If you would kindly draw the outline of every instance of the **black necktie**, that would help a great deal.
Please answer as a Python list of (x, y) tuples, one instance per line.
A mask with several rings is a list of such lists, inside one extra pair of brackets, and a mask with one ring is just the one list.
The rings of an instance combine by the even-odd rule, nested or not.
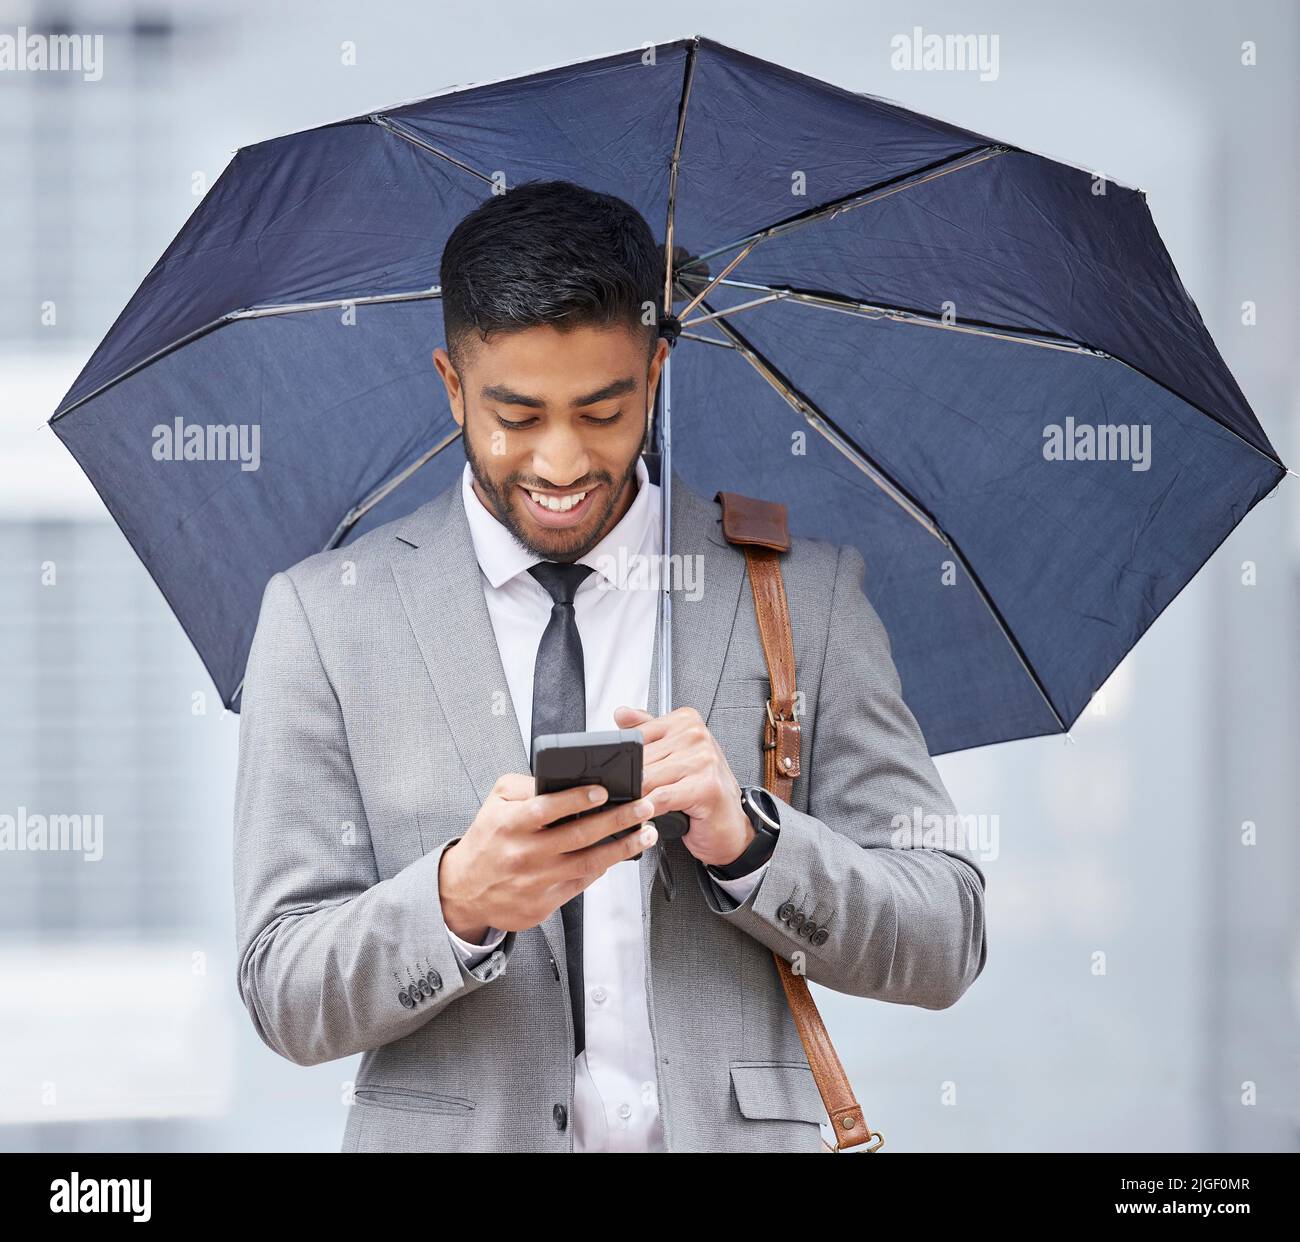
[[(586, 729), (586, 708), (583, 651), (572, 602), (581, 583), (594, 569), (584, 564), (541, 561), (528, 570), (552, 597), (552, 613), (539, 645), (534, 674), (531, 731), (534, 741), (541, 734), (579, 732)], [(581, 1054), (585, 1046), (582, 904), (582, 892), (561, 906), (566, 945), (567, 966), (575, 1039), (575, 1057)]]

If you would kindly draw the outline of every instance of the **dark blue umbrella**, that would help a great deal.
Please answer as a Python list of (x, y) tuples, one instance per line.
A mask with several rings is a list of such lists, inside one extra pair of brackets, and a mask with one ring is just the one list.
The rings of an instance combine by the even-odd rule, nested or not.
[(868, 565), (866, 588), (889, 632), (905, 695), (934, 753), (1067, 729), (1105, 678), (1233, 528), (1286, 473), (1177, 276), (1141, 191), (695, 37), (443, 94), (241, 148), (113, 325), (51, 420), (167, 598), (229, 706), (235, 706), (264, 586), (276, 571), (415, 509), (458, 478), (464, 454), (440, 451), (459, 435), (429, 355), (443, 338), (436, 276), (443, 243), (461, 217), (500, 187), (559, 177), (628, 199), (664, 238), (665, 288), (682, 323), (656, 421), (665, 469), (709, 497), (722, 488), (786, 503), (793, 532), (857, 546)]

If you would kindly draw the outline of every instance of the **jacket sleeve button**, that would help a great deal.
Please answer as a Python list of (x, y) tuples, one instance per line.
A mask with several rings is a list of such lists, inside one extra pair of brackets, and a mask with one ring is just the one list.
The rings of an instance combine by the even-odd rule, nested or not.
[(399, 991), (398, 996), (399, 1002), (406, 1008), (414, 1008), (416, 1003), (411, 997), (405, 989)]

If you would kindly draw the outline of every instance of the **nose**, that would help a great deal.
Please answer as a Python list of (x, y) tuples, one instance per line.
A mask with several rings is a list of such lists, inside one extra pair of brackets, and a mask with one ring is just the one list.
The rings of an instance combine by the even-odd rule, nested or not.
[(536, 479), (558, 489), (567, 488), (587, 477), (590, 467), (590, 460), (580, 435), (576, 429), (557, 428), (549, 432), (543, 441), (536, 446), (533, 456), (532, 466)]

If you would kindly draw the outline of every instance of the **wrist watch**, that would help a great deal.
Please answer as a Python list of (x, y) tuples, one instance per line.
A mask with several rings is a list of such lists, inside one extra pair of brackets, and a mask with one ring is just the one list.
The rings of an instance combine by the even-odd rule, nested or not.
[(779, 811), (770, 793), (763, 786), (748, 786), (741, 789), (741, 806), (755, 831), (755, 838), (738, 858), (725, 865), (706, 864), (706, 870), (715, 877), (726, 880), (737, 879), (752, 872), (769, 859), (775, 848), (780, 830)]

